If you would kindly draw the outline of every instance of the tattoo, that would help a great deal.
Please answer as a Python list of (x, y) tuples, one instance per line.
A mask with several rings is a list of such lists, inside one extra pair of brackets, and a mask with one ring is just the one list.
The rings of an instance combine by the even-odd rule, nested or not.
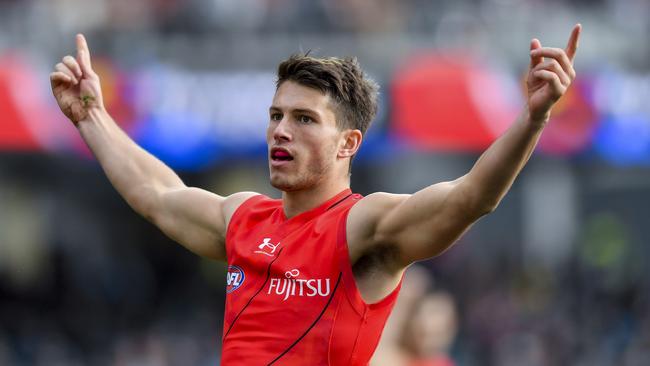
[(88, 95), (84, 95), (86, 96), (82, 96), (81, 99), (83, 103), (84, 107), (87, 107), (89, 102), (91, 101), (95, 101), (96, 99), (95, 97)]

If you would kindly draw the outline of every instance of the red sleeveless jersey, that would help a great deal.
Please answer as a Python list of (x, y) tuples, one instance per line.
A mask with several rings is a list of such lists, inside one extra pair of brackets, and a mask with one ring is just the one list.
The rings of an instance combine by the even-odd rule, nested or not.
[(243, 203), (232, 216), (226, 236), (228, 270), (221, 364), (228, 365), (367, 365), (376, 347), (387, 318), (395, 302), (401, 284), (389, 295), (378, 303), (366, 304), (361, 297), (354, 280), (346, 240), (346, 218), (351, 207), (363, 197), (347, 189), (316, 208), (289, 219), (285, 217), (281, 200), (274, 200), (262, 195), (254, 196)]

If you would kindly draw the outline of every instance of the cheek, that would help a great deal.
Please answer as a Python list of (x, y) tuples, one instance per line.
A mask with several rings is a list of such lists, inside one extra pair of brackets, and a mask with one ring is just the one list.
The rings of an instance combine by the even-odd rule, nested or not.
[(329, 166), (331, 166), (336, 159), (336, 155), (337, 147), (333, 141), (321, 139), (313, 144), (313, 148), (311, 148), (309, 153), (312, 161), (315, 166), (316, 170), (322, 170)]
[(299, 136), (294, 135), (295, 139), (303, 142), (304, 149), (302, 155), (304, 159), (302, 162), (309, 165), (316, 170), (321, 170), (325, 167), (331, 165), (336, 159), (336, 153), (338, 150), (337, 140), (338, 136), (332, 131), (322, 129), (317, 131), (305, 131)]
[(335, 161), (337, 156), (337, 153), (339, 149), (339, 144), (338, 135), (332, 135), (327, 141), (329, 142), (324, 147), (323, 151), (326, 155), (329, 161), (330, 160)]

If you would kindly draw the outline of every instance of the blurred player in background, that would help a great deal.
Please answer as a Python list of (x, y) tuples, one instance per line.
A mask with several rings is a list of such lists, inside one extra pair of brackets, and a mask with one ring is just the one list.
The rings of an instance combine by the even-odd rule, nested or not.
[(455, 364), (450, 355), (452, 346), (458, 331), (458, 322), (455, 302), (450, 293), (438, 289), (432, 290), (430, 274), (422, 266), (414, 265), (409, 268), (404, 277), (399, 297), (387, 322), (376, 353), (372, 356), (371, 366), (454, 366)]
[(52, 90), (63, 113), (73, 122), (105, 171), (108, 179), (134, 210), (154, 223), (167, 235), (195, 253), (229, 263), (221, 363), (228, 365), (366, 365), (377, 346), (382, 329), (398, 295), (403, 272), (412, 262), (436, 256), (452, 245), (476, 220), (495, 209), (530, 156), (550, 116), (550, 110), (575, 79), (573, 64), (581, 28), (576, 24), (565, 49), (543, 47), (536, 38), (530, 44), (530, 66), (527, 77), (527, 106), (509, 130), (491, 145), (467, 174), (453, 181), (435, 184), (413, 194), (376, 193), (363, 197), (350, 191), (350, 166), (377, 109), (377, 85), (367, 78), (354, 59), (316, 58), (305, 55), (293, 56), (279, 64), (277, 90), (270, 106), (267, 133), (271, 185), (283, 192), (280, 201), (249, 191), (223, 197), (197, 188), (187, 187), (171, 169), (135, 144), (114, 122), (104, 108), (99, 78), (92, 68), (89, 48), (83, 35), (77, 35), (77, 57), (65, 56), (51, 75)]

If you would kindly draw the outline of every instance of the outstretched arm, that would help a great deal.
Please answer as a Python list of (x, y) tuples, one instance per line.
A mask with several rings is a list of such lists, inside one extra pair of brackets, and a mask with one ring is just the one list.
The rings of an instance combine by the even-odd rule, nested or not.
[(226, 198), (200, 189), (187, 187), (169, 167), (140, 147), (119, 128), (104, 108), (99, 77), (92, 68), (89, 50), (84, 35), (77, 35), (77, 57), (65, 56), (50, 76), (53, 93), (62, 111), (74, 124), (102, 167), (111, 183), (134, 210), (155, 224), (170, 237), (197, 254), (217, 259), (225, 259), (225, 235), (228, 219), (241, 202), (253, 194), (244, 192)]
[[(552, 107), (565, 92), (575, 78), (573, 61), (577, 48), (581, 25), (575, 25), (566, 49), (542, 47), (537, 39), (531, 40), (530, 65), (527, 77), (527, 105), (515, 123), (483, 153), (471, 170), (465, 175), (453, 181), (436, 184), (411, 195), (390, 195), (381, 193), (367, 196), (355, 209), (350, 214), (348, 234), (355, 240), (365, 244), (360, 246), (370, 250), (377, 245), (395, 247), (395, 268), (399, 269), (415, 261), (437, 255), (449, 247), (473, 223), (482, 216), (494, 210), (511, 186), (514, 180), (530, 157), (549, 118)], [(372, 224), (362, 227), (363, 217), (370, 218)]]

